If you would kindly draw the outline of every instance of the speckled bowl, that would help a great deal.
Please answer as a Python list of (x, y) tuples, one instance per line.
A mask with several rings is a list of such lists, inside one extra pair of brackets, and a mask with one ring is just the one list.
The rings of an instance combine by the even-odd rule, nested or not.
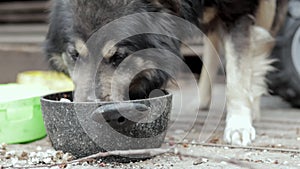
[[(149, 99), (119, 102), (80, 103), (69, 102), (60, 102), (61, 98), (66, 98), (72, 101), (72, 91), (66, 93), (62, 93), (50, 95), (41, 98), (41, 102), (44, 122), (47, 130), (47, 133), (55, 149), (71, 153), (78, 158), (86, 156), (100, 152), (118, 150), (140, 149), (157, 148), (161, 146), (165, 137), (172, 105), (172, 94), (167, 94)], [(146, 155), (138, 156), (114, 157), (109, 159), (115, 161), (131, 161), (133, 159), (150, 158)]]

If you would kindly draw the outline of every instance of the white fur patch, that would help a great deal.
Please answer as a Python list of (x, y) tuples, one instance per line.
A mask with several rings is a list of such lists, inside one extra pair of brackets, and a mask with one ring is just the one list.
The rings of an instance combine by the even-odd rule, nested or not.
[(117, 51), (117, 47), (115, 46), (115, 42), (113, 41), (108, 41), (103, 48), (102, 51), (103, 58), (108, 59), (113, 56), (116, 52)]
[(85, 43), (80, 39), (76, 39), (75, 44), (75, 48), (81, 57), (87, 57), (89, 52), (88, 53), (88, 49)]
[(267, 59), (267, 58), (272, 48), (272, 39), (269, 33), (264, 29), (257, 27), (252, 27), (251, 30), (250, 43), (249, 48), (242, 53), (237, 53), (231, 40), (230, 37), (225, 41), (226, 58), (227, 63), (226, 67), (227, 73), (227, 94), (226, 92), (227, 99), (227, 117), (226, 126), (224, 134), (224, 140), (229, 143), (239, 145), (245, 146), (251, 143), (251, 142), (255, 137), (255, 130), (252, 125), (252, 117), (259, 118), (259, 102), (262, 94), (266, 93), (265, 75), (273, 68), (269, 64), (273, 61)]

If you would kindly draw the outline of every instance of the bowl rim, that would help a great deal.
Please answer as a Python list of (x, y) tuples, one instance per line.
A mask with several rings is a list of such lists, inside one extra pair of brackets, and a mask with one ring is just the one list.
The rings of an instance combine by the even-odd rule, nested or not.
[(150, 98), (144, 99), (131, 100), (117, 101), (98, 101), (98, 100), (95, 102), (64, 102), (53, 100), (51, 100), (44, 97), (60, 94), (73, 92), (71, 93), (75, 92), (73, 91), (59, 92), (50, 94), (40, 97), (40, 100), (43, 101), (50, 103), (55, 103), (72, 104), (87, 104), (85, 105), (92, 104), (109, 104), (126, 103), (133, 103), (137, 102), (150, 101), (160, 99), (171, 97), (173, 97), (173, 94), (165, 90), (162, 91), (166, 92), (166, 94), (162, 96)]

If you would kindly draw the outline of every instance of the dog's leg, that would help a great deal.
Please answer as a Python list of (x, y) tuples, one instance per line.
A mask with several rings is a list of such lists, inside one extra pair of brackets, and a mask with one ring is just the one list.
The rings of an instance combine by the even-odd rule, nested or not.
[(272, 27), (275, 18), (276, 12), (276, 0), (261, 0), (260, 3), (259, 7), (256, 14), (256, 24), (261, 27), (262, 27), (267, 30), (270, 31)]
[(267, 58), (272, 51), (274, 45), (274, 41), (268, 30), (261, 27), (255, 26), (251, 29), (252, 32), (251, 47), (253, 55), (253, 73), (252, 77), (253, 81), (252, 86), (252, 90), (251, 88), (253, 98), (252, 103), (252, 110), (253, 120), (259, 120), (260, 118), (260, 104), (261, 96), (266, 93), (267, 93), (267, 86), (265, 81), (265, 77), (268, 71), (272, 71), (273, 69), (271, 65), (271, 64), (274, 60), (267, 59)]
[(203, 63), (200, 80), (199, 81), (200, 102), (200, 109), (208, 109), (210, 105), (211, 99), (211, 92), (212, 87), (211, 87), (217, 73), (219, 66), (218, 61), (219, 39), (218, 35), (216, 31), (209, 33), (205, 39), (204, 37), (204, 53), (202, 59)]
[[(238, 42), (238, 36), (244, 36), (241, 34), (237, 34), (237, 32), (233, 32), (231, 35), (225, 38), (225, 47), (227, 82), (226, 94), (227, 98), (227, 108), (226, 127), (224, 133), (224, 140), (228, 143), (239, 145), (246, 145), (250, 143), (255, 139), (255, 130), (252, 125), (251, 105), (248, 98), (250, 87), (250, 66), (242, 67), (243, 66), (247, 56), (247, 49), (245, 49), (249, 44), (250, 42), (248, 37), (239, 38), (240, 42)], [(237, 43), (244, 44), (239, 50), (237, 47)]]
[(259, 100), (261, 95), (266, 92), (266, 87), (264, 78), (268, 70), (270, 70), (270, 61), (266, 59), (269, 53), (270, 43), (271, 36), (268, 32), (261, 28), (252, 26), (247, 18), (242, 18), (243, 20), (237, 24), (235, 28), (231, 32), (229, 36), (225, 38), (225, 42), (227, 81), (227, 109), (226, 126), (224, 134), (224, 140), (228, 143), (245, 146), (251, 143), (251, 141), (255, 139), (256, 132), (252, 124), (253, 115), (253, 111), (257, 111), (259, 104)]
[[(275, 18), (276, 12), (276, 0), (261, 0), (261, 2), (257, 11), (256, 16), (256, 25), (263, 28), (268, 31), (270, 32)], [(254, 98), (252, 106), (253, 118), (253, 120), (259, 120), (260, 118), (260, 101), (261, 101), (260, 97), (256, 97), (258, 98)], [(258, 27), (254, 28), (257, 30), (255, 34), (254, 41), (259, 40), (259, 37), (256, 37), (261, 35), (262, 36), (261, 38), (269, 39), (271, 37), (266, 37), (267, 34), (265, 33), (259, 33), (262, 32), (257, 29)], [(271, 52), (272, 48), (267, 49), (265, 49), (270, 51), (264, 51), (267, 52)]]

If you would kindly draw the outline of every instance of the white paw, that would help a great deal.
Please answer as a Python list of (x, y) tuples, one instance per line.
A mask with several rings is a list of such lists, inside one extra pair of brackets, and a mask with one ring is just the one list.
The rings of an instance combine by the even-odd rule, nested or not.
[(251, 119), (240, 116), (241, 117), (230, 117), (227, 121), (226, 127), (224, 133), (224, 141), (230, 144), (242, 146), (246, 146), (250, 144), (254, 140), (256, 136), (256, 132), (254, 128), (251, 123)]

